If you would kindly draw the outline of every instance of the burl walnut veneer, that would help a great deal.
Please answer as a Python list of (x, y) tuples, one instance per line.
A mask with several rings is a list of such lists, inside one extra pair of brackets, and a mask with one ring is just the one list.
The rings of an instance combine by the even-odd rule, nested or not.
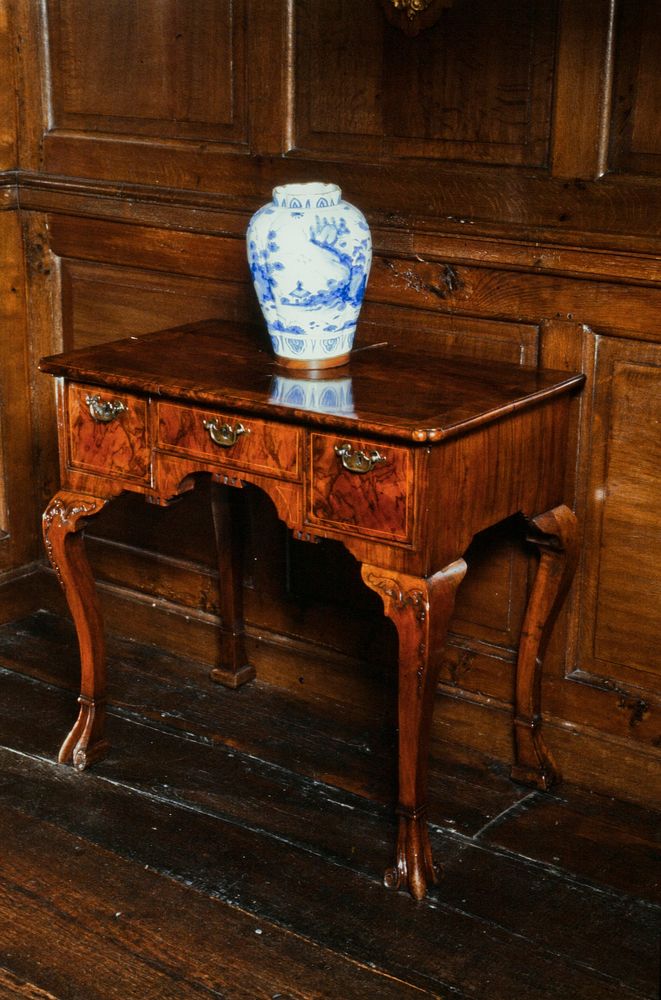
[(278, 401), (278, 369), (255, 328), (210, 321), (43, 359), (40, 369), (58, 377), (62, 487), (43, 514), (46, 549), (66, 595), (79, 638), (82, 674), (79, 716), (58, 757), (82, 770), (105, 753), (105, 657), (102, 619), (82, 536), (85, 523), (124, 490), (143, 494), (149, 502), (164, 505), (194, 485), (195, 474), (206, 473), (219, 485), (213, 500), (221, 589), (222, 656), (213, 677), (233, 688), (255, 676), (244, 651), (240, 566), (241, 536), (234, 514), (235, 490), (248, 481), (264, 490), (297, 538), (312, 541), (323, 537), (340, 540), (362, 565), (362, 579), (381, 599), (399, 634), (399, 829), (395, 862), (384, 881), (422, 898), (436, 877), (426, 822), (427, 766), (430, 729), (440, 663), (457, 590), (467, 569), (463, 555), (475, 533), (519, 511), (528, 521), (528, 537), (542, 553), (522, 631), (517, 667), (514, 721), (515, 779), (546, 789), (558, 774), (541, 732), (541, 660), (549, 632), (568, 587), (576, 561), (576, 520), (564, 501), (571, 400), (584, 381), (580, 375), (433, 359), (386, 346), (355, 351), (349, 366), (330, 372), (331, 379), (351, 379), (353, 405), (340, 411), (287, 406)]

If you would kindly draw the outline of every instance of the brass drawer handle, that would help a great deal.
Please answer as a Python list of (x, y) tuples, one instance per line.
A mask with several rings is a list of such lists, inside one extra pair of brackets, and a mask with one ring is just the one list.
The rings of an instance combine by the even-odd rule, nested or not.
[(88, 407), (90, 415), (95, 422), (104, 423), (109, 423), (116, 419), (121, 413), (127, 410), (126, 404), (118, 400), (108, 401), (102, 402), (99, 395), (86, 395), (85, 402)]
[(350, 443), (343, 443), (345, 444), (335, 446), (335, 452), (340, 459), (343, 467), (350, 472), (362, 474), (369, 472), (377, 465), (386, 463), (387, 459), (374, 448), (369, 454), (361, 450), (354, 453)]
[(250, 433), (250, 429), (245, 427), (240, 422), (234, 426), (227, 423), (222, 424), (219, 428), (217, 419), (211, 420), (204, 420), (203, 425), (208, 432), (211, 439), (215, 444), (224, 447), (230, 447), (235, 444), (240, 435)]

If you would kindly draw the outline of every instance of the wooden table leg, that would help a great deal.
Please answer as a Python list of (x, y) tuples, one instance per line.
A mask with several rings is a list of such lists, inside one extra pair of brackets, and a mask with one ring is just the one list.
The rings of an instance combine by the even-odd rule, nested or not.
[(430, 732), (442, 652), (448, 627), (454, 608), (456, 592), (466, 572), (466, 564), (461, 558), (427, 579), (399, 573), (392, 574), (382, 568), (366, 564), (362, 568), (363, 579), (383, 600), (386, 613), (396, 625), (399, 637), (399, 680), (398, 703), (399, 731), (399, 825), (395, 866), (385, 872), (385, 885), (394, 888), (407, 887), (416, 900), (424, 898), (429, 885), (437, 881), (437, 874), (433, 863), (426, 816)]
[(220, 662), (211, 672), (212, 680), (231, 688), (237, 688), (255, 677), (255, 668), (248, 663), (245, 647), (245, 632), (243, 614), (243, 556), (244, 518), (241, 504), (242, 498), (237, 488), (213, 483), (211, 502), (216, 541), (219, 576), (220, 643)]
[(72, 760), (75, 769), (82, 770), (105, 754), (109, 747), (105, 734), (106, 672), (104, 631), (97, 591), (85, 551), (83, 529), (88, 519), (104, 508), (110, 498), (101, 498), (62, 490), (54, 496), (43, 515), (43, 532), (46, 550), (66, 597), (76, 629), (80, 651), (81, 669), (80, 709), (77, 721), (60, 748), (58, 759), (61, 764)]
[(561, 777), (551, 754), (544, 742), (541, 729), (541, 696), (542, 662), (551, 631), (571, 583), (577, 562), (578, 552), (577, 525), (576, 517), (569, 508), (563, 505), (538, 516), (529, 522), (528, 540), (540, 550), (540, 561), (530, 596), (522, 629), (516, 672), (514, 729), (515, 763), (511, 770), (512, 779), (546, 790)]

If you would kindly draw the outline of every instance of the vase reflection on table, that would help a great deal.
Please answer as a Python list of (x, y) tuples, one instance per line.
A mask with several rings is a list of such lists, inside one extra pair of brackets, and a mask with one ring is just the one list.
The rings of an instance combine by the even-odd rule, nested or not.
[(266, 321), (274, 351), (280, 364), (291, 368), (316, 369), (340, 366), (348, 361), (371, 264), (371, 240), (369, 228), (361, 212), (341, 198), (341, 189), (335, 184), (306, 183), (284, 185), (274, 189), (272, 202), (262, 207), (252, 218), (247, 231), (247, 252), (255, 290)]
[(271, 382), (269, 397), (269, 402), (301, 410), (354, 416), (352, 380), (350, 377), (334, 378), (304, 378), (285, 375), (274, 375)]

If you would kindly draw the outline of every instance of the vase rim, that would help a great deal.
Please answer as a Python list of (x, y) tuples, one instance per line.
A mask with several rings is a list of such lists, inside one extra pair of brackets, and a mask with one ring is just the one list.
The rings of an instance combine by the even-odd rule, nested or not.
[(341, 189), (337, 184), (320, 182), (304, 182), (300, 183), (291, 183), (278, 186), (273, 189), (273, 203), (278, 207), (292, 208), (297, 209), (330, 207), (339, 204), (341, 197)]

